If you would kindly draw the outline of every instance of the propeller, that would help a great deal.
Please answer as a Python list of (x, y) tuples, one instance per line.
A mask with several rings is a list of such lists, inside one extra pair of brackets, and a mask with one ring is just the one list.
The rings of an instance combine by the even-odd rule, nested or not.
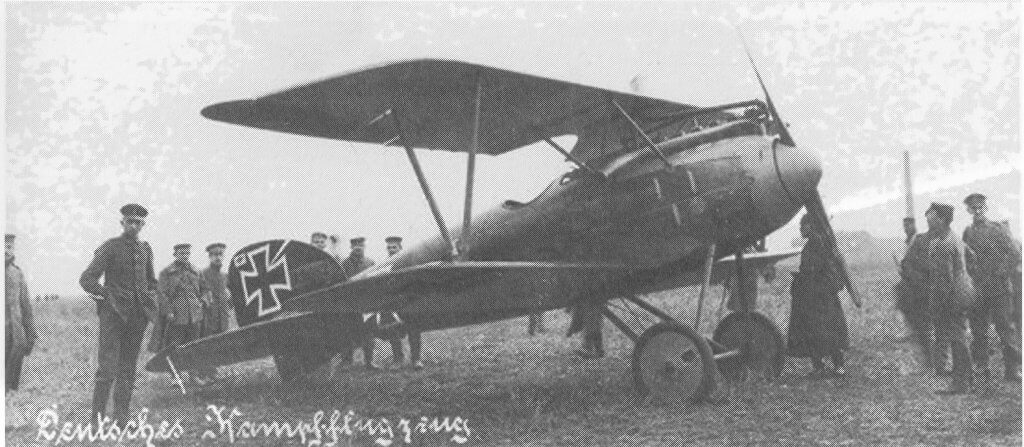
[[(858, 308), (862, 307), (862, 301), (853, 283), (844, 257), (839, 249), (836, 237), (829, 220), (819, 191), (815, 188), (808, 197), (804, 197), (804, 207), (814, 220), (823, 233), (823, 241), (826, 247), (831, 253), (833, 261), (839, 269), (843, 277), (844, 284), (853, 302)], [(793, 147), (797, 146), (778, 113), (741, 33), (740, 38), (747, 56), (750, 62), (765, 97), (765, 102), (773, 120), (778, 125), (779, 137), (779, 143)], [(784, 180), (780, 178), (784, 185)]]

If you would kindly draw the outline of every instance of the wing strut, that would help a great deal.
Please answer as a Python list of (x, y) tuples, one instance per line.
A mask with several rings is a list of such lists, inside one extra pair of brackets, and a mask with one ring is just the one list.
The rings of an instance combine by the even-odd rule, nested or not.
[(611, 98), (611, 103), (615, 106), (620, 113), (632, 126), (639, 136), (641, 136), (647, 145), (665, 164), (667, 169), (671, 170), (672, 166), (664, 154), (654, 143), (650, 138), (628, 113), (624, 110), (618, 102)]
[(548, 137), (543, 137), (543, 140), (561, 154), (566, 157), (566, 160), (570, 161), (579, 167), (592, 174), (603, 175), (586, 164), (573, 155), (568, 151)]
[(468, 243), (471, 220), (475, 167), (475, 160), (479, 144), (480, 116), (482, 93), (482, 79), (478, 73), (477, 79), (473, 128), (473, 133), (470, 147), (468, 153), (467, 163), (466, 186), (464, 209), (463, 223), (457, 247), (460, 257), (464, 257), (468, 249)]
[(413, 148), (409, 145), (402, 128), (401, 121), (398, 115), (390, 109), (373, 121), (375, 122), (386, 115), (391, 115), (396, 128), (399, 134), (399, 138), (405, 150), (431, 211), (442, 236), (448, 244), (450, 255), (455, 256), (456, 252), (451, 236), (437, 205), (428, 183), (416, 156)]

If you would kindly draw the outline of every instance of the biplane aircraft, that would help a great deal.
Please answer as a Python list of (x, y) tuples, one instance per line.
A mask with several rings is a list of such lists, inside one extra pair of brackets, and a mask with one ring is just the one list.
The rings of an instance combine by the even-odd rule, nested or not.
[[(440, 233), (347, 280), (332, 256), (299, 241), (270, 239), (240, 249), (230, 260), (229, 285), (240, 328), (159, 353), (146, 367), (153, 372), (229, 364), (273, 355), (283, 379), (322, 365), (343, 348), (354, 315), (398, 311), (405, 323), (423, 331), (472, 325), (578, 305), (604, 305), (603, 315), (635, 342), (632, 363), (637, 389), (690, 400), (702, 398), (714, 389), (717, 369), (727, 376), (743, 371), (779, 375), (784, 357), (784, 337), (772, 321), (749, 308), (726, 316), (709, 339), (697, 332), (705, 288), (734, 270), (742, 278), (757, 266), (791, 256), (796, 252), (744, 256), (744, 249), (787, 223), (805, 206), (822, 228), (853, 299), (857, 299), (817, 189), (822, 165), (816, 152), (797, 146), (779, 116), (755, 67), (765, 98), (706, 107), (684, 104), (451, 60), (413, 60), (372, 67), (257, 98), (213, 104), (201, 110), (206, 118), (255, 128), (404, 149)], [(478, 154), (500, 155), (543, 140), (576, 167), (555, 179), (537, 198), (525, 203), (509, 200), (474, 217), (472, 211), (475, 159)], [(465, 203), (462, 225), (449, 226), (442, 217), (416, 155), (419, 148), (467, 153)], [(683, 323), (641, 298), (642, 294), (684, 286), (703, 285), (695, 323)], [(568, 150), (553, 140), (561, 135), (577, 135), (577, 144)], [(643, 318), (620, 316), (624, 309)]]

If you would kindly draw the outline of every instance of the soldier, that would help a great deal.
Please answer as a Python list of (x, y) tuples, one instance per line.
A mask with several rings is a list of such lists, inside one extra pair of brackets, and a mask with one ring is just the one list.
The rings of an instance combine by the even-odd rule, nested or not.
[(967, 270), (973, 279), (978, 300), (977, 305), (969, 314), (972, 337), (971, 348), (974, 362), (983, 382), (987, 383), (990, 375), (988, 341), (989, 327), (994, 324), (1002, 346), (1006, 381), (1020, 382), (1020, 346), (1017, 335), (1009, 319), (1012, 312), (1011, 295), (1013, 291), (1010, 277), (1021, 256), (1007, 230), (1000, 224), (986, 219), (987, 204), (985, 196), (974, 192), (963, 200), (969, 213), (973, 215), (973, 224), (964, 230), (963, 239), (973, 255), (967, 258)]
[[(227, 246), (223, 243), (213, 243), (206, 247), (210, 263), (200, 274), (207, 290), (207, 301), (209, 305), (205, 305), (201, 335), (203, 337), (222, 333), (228, 330), (230, 325), (231, 294), (227, 288), (227, 278), (222, 269), (224, 253)], [(200, 370), (200, 375), (205, 381), (212, 382), (216, 377), (216, 368)]]
[[(1022, 260), (1019, 256), (1015, 261), (1015, 269), (1011, 272), (1012, 286), (1013, 291), (1011, 296), (1012, 306), (1012, 311), (1010, 319), (1017, 332), (1018, 342), (1020, 345), (1022, 334), (1021, 326), (1022, 322), (1022, 305), (1022, 278)], [(1014, 237), (1010, 229), (1009, 221), (1005, 220), (1001, 222), (1013, 240), (1017, 253), (1021, 253), (1021, 240)]]
[(940, 344), (935, 341), (933, 330), (932, 317), (929, 309), (928, 294), (928, 265), (929, 233), (913, 235), (904, 259), (900, 263), (901, 282), (900, 287), (900, 309), (904, 314), (907, 323), (911, 330), (913, 339), (918, 345), (928, 366), (934, 369), (939, 376), (948, 376), (952, 373), (947, 368), (949, 357), (949, 346), (944, 343)]
[(350, 255), (342, 262), (342, 266), (345, 272), (350, 278), (367, 269), (375, 265), (373, 260), (365, 256), (365, 237), (360, 237), (351, 238), (350, 243), (351, 248)]
[(843, 287), (843, 280), (822, 240), (822, 231), (808, 213), (800, 219), (801, 236), (808, 239), (802, 250), (799, 271), (793, 273), (794, 278), (791, 287), (791, 315), (788, 329), (787, 354), (793, 357), (809, 357), (812, 362), (811, 378), (819, 378), (827, 373), (824, 367), (823, 356), (830, 356), (833, 367), (832, 373), (841, 377), (845, 375), (845, 360), (843, 350), (849, 348), (849, 340), (845, 316), (837, 294)]
[[(375, 265), (374, 261), (364, 256), (365, 244), (365, 237), (355, 237), (350, 240), (351, 251), (349, 256), (341, 262), (342, 268), (346, 275), (350, 278), (366, 269)], [(365, 369), (373, 370), (377, 368), (372, 363), (374, 354), (375, 338), (372, 332), (374, 314), (368, 314), (364, 316), (362, 323), (363, 327), (363, 339), (360, 347), (363, 351)], [(343, 363), (350, 363), (355, 348), (354, 346), (342, 352)], [(359, 323), (357, 318), (353, 323)]]
[(343, 261), (340, 250), (339, 245), (341, 240), (340, 236), (336, 234), (333, 234), (329, 236), (330, 246), (329, 252), (334, 259), (338, 261), (339, 265)]
[[(204, 316), (204, 307), (209, 305), (206, 286), (198, 272), (189, 260), (191, 245), (187, 243), (179, 243), (174, 246), (174, 262), (160, 272), (159, 283), (161, 302), (160, 308), (161, 314), (166, 320), (166, 327), (161, 330), (154, 330), (149, 348), (155, 352), (172, 347), (180, 346), (198, 338), (201, 333)], [(197, 373), (189, 374), (191, 380), (199, 385), (207, 385), (206, 380)]]
[[(80, 278), (80, 285), (96, 301), (99, 320), (98, 353), (98, 368), (96, 373), (91, 416), (99, 423), (105, 416), (107, 402), (111, 397), (111, 385), (113, 382), (114, 424), (122, 424), (128, 420), (128, 411), (134, 386), (137, 360), (143, 337), (149, 322), (155, 319), (157, 285), (152, 262), (152, 250), (147, 242), (139, 240), (139, 234), (144, 226), (148, 211), (138, 204), (128, 204), (121, 208), (123, 232), (120, 236), (107, 240), (95, 251), (93, 259)], [(101, 275), (104, 279), (104, 285), (98, 284)]]
[(947, 204), (933, 203), (925, 215), (929, 229), (926, 236), (928, 241), (927, 270), (928, 291), (927, 298), (931, 310), (937, 343), (948, 343), (952, 354), (952, 379), (949, 387), (939, 394), (962, 394), (970, 391), (973, 373), (969, 350), (966, 343), (966, 320), (965, 309), (969, 308), (975, 299), (965, 267), (963, 242), (954, 237), (950, 228), (953, 218), (953, 207)]
[(327, 250), (327, 236), (325, 233), (318, 231), (311, 233), (311, 245), (315, 246), (315, 247), (325, 251)]
[(544, 321), (544, 312), (533, 312), (528, 317), (528, 335), (532, 336), (536, 334), (545, 332)]
[[(422, 369), (423, 365), (420, 359), (421, 349), (421, 333), (402, 319), (398, 312), (384, 312), (376, 314), (376, 332), (389, 341), (392, 348), (393, 369), (404, 363), (404, 356), (402, 339), (407, 336), (409, 341), (410, 361), (414, 369)], [(402, 250), (402, 238), (398, 236), (390, 236), (385, 239), (388, 256), (394, 256)]]
[(21, 371), (24, 358), (32, 352), (37, 336), (34, 325), (33, 313), (28, 289), (22, 270), (14, 263), (15, 257), (15, 234), (5, 234), (5, 285), (6, 307), (5, 321), (6, 327), (5, 351), (6, 367), (6, 392), (19, 389)]

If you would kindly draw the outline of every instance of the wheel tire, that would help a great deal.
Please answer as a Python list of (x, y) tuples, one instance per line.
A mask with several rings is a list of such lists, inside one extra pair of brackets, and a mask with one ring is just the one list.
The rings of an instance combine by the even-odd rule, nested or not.
[(638, 340), (634, 349), (632, 363), (635, 384), (639, 392), (645, 396), (653, 393), (655, 398), (676, 401), (698, 401), (703, 399), (715, 389), (715, 364), (711, 348), (706, 340), (687, 326), (671, 322), (664, 322), (655, 325), (645, 331)]
[(779, 327), (767, 316), (756, 312), (735, 312), (728, 315), (721, 321), (714, 331), (713, 340), (729, 349), (741, 349), (741, 356), (720, 360), (717, 367), (724, 377), (736, 381), (751, 377), (760, 377), (770, 380), (777, 378), (781, 375), (785, 361), (785, 339)]

